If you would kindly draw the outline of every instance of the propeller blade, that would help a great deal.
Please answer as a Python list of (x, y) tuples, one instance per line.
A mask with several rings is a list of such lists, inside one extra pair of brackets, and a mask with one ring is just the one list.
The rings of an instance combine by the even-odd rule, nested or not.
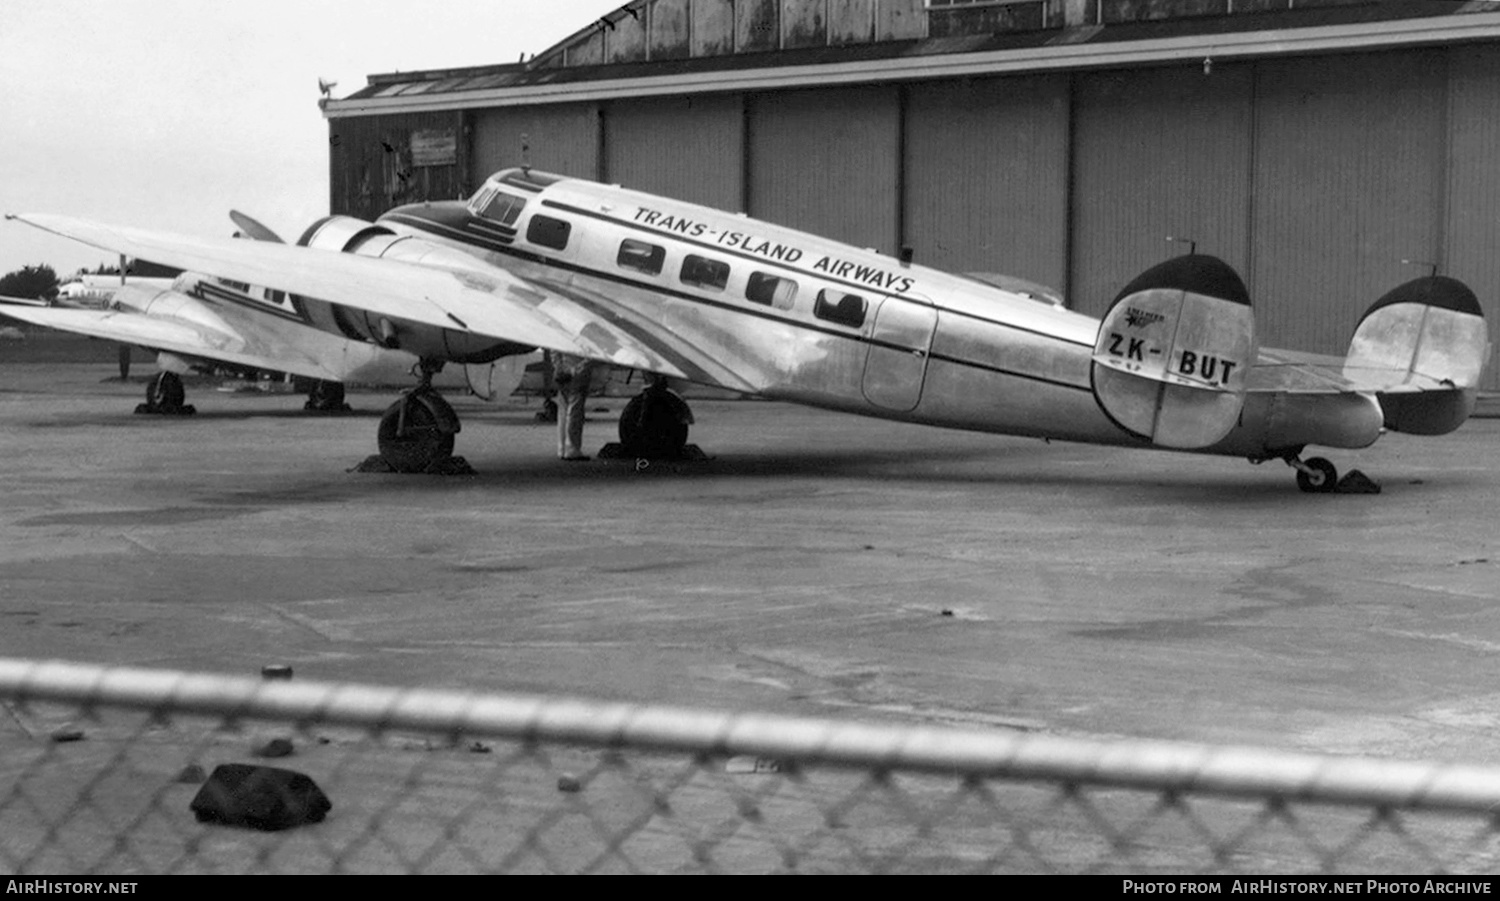
[(266, 226), (249, 216), (236, 210), (231, 210), (229, 216), (245, 237), (260, 241), (274, 243), (285, 243), (276, 233)]

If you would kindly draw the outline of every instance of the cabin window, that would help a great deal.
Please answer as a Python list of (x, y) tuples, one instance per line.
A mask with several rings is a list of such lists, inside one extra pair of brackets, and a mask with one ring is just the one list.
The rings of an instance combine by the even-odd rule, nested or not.
[(468, 205), (469, 211), (475, 215), (479, 215), (483, 212), (485, 207), (493, 197), (495, 193), (495, 189), (489, 185), (485, 185), (478, 190), (470, 199)]
[(483, 216), (488, 219), (506, 225), (514, 225), (526, 203), (526, 198), (500, 191), (493, 198), (489, 200), (483, 211)]
[(688, 254), (684, 259), (680, 275), (681, 281), (686, 284), (717, 290), (722, 290), (727, 284), (730, 267), (726, 262)]
[(637, 270), (649, 274), (656, 275), (662, 271), (666, 251), (663, 247), (632, 239), (626, 239), (621, 243), (616, 263), (621, 267)]
[(797, 291), (797, 282), (762, 272), (753, 272), (749, 277), (746, 288), (746, 298), (753, 302), (774, 307), (781, 310), (791, 310)]
[(539, 214), (532, 217), (527, 232), (527, 240), (541, 246), (557, 250), (563, 250), (567, 247), (572, 225), (567, 221)]
[(813, 313), (818, 317), (839, 324), (857, 328), (863, 325), (866, 312), (866, 300), (861, 296), (832, 289), (819, 290)]

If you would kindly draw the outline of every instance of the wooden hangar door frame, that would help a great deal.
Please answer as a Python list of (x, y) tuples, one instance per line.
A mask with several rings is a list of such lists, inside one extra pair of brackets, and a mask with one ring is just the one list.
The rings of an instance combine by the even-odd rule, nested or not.
[(1249, 64), (1215, 64), (1209, 77), (1196, 65), (1079, 74), (1074, 83), (1071, 266), (1067, 295), (1070, 308), (1101, 317), (1121, 288), (1146, 268), (1189, 250), (1190, 244), (1166, 242), (1168, 236), (1194, 240), (1198, 251), (1222, 258), (1247, 278), (1250, 259), (1248, 232), (1251, 197), (1253, 65)]
[[(335, 213), (373, 220), (397, 205), (428, 200), (446, 200), (467, 196), (472, 189), (466, 179), (466, 161), (462, 142), (463, 120), (461, 112), (436, 112), (340, 117), (329, 120), (330, 210)], [(423, 159), (415, 147), (423, 136), (433, 138), (438, 143), (452, 142), (452, 158)]]
[(741, 95), (681, 95), (613, 101), (604, 106), (604, 150), (602, 180), (629, 188), (730, 211), (744, 211), (744, 102)]
[(1403, 259), (1438, 261), (1445, 194), (1446, 59), (1444, 50), (1406, 50), (1264, 61), (1256, 65), (1254, 202), (1251, 238), (1254, 261), (1248, 274), (1261, 343), (1343, 355), (1357, 322), (1369, 305), (1390, 289), (1429, 270), (1401, 264)]
[(1190, 249), (1188, 243), (1166, 243), (1167, 236), (1194, 240), (1197, 251), (1221, 257), (1243, 275), (1256, 308), (1258, 338), (1265, 344), (1342, 355), (1360, 315), (1378, 296), (1423, 271), (1402, 265), (1401, 259), (1438, 259), (1443, 251), (1447, 113), (1445, 50), (1407, 50), (1217, 64), (1207, 74), (1200, 64), (1075, 75), (1069, 305), (1098, 316), (1127, 281), (1149, 266)]
[(601, 150), (600, 107), (592, 101), (549, 105), (500, 107), (473, 110), (472, 117), (473, 179), (475, 188), (494, 172), (510, 167), (528, 165), (541, 171), (596, 180), (600, 175)]
[(753, 217), (894, 255), (898, 241), (901, 136), (899, 88), (882, 85), (776, 91), (745, 97), (746, 211)]
[(903, 243), (913, 249), (916, 262), (952, 272), (995, 272), (1019, 277), (1062, 290), (1067, 282), (1069, 79), (1063, 74), (971, 78), (914, 84), (905, 87), (904, 130)]
[[(1448, 138), (1444, 243), (1441, 273), (1463, 280), (1477, 294), (1489, 324), (1491, 345), (1500, 350), (1500, 254), (1495, 253), (1500, 244), (1500, 167), (1494, 163), (1500, 159), (1500, 45), (1471, 45), (1449, 48)], [(1487, 390), (1500, 390), (1500, 361), (1493, 357), (1481, 387)]]

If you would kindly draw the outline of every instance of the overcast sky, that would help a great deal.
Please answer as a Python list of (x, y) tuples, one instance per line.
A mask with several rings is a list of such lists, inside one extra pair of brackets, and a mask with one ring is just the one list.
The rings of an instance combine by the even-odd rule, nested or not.
[[(319, 77), (338, 81), (332, 95), (342, 98), (364, 86), (369, 74), (510, 62), (544, 50), (627, 0), (89, 0), (0, 0), (0, 212), (48, 212), (194, 234), (228, 235), (230, 208), (247, 212), (285, 236), (294, 236), (329, 209), (327, 125), (317, 105)], [(113, 261), (109, 254), (14, 223), (0, 222), (0, 274), (44, 262), (64, 277), (82, 267)]]

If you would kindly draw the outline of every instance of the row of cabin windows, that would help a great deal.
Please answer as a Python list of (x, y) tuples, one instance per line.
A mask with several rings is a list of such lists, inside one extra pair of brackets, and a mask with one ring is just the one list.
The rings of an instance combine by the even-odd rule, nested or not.
[[(854, 328), (862, 327), (868, 305), (862, 296), (832, 289), (820, 289), (814, 303), (813, 315), (828, 321)], [(798, 291), (797, 281), (755, 270), (747, 280), (745, 295), (748, 301), (782, 310), (791, 310)], [(721, 291), (726, 289), (731, 268), (726, 262), (689, 253), (684, 258), (678, 277), (682, 283), (702, 289)], [(618, 266), (651, 275), (660, 275), (665, 264), (665, 248), (635, 239), (625, 239), (620, 246), (617, 258)]]
[[(865, 321), (867, 302), (862, 296), (832, 289), (820, 289), (814, 301), (813, 313), (817, 318), (858, 329)], [(756, 270), (749, 275), (745, 291), (746, 300), (781, 310), (792, 310), (799, 285), (793, 280)], [(726, 262), (689, 253), (684, 258), (678, 277), (683, 284), (720, 292), (727, 286), (731, 266)], [(665, 247), (634, 239), (624, 239), (616, 256), (618, 266), (651, 275), (660, 275), (665, 263)], [(534, 244), (560, 251), (566, 249), (571, 233), (571, 224), (567, 221), (536, 213), (531, 218), (527, 230), (527, 240)], [(505, 224), (513, 224), (519, 215), (525, 200), (500, 191), (485, 209), (486, 216)]]

